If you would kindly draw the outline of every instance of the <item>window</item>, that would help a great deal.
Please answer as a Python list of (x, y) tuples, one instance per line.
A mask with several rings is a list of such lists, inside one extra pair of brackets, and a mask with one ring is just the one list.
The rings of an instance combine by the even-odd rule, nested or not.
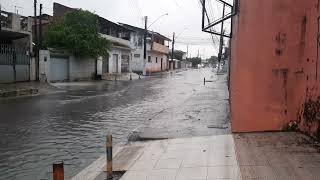
[(151, 63), (151, 56), (148, 56), (148, 62)]
[(158, 57), (156, 57), (156, 63), (158, 63)]
[(140, 58), (140, 54), (134, 54), (134, 58)]

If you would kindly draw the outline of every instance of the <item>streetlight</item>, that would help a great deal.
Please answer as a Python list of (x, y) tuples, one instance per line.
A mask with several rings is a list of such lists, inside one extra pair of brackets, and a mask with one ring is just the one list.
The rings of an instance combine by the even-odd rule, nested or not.
[(146, 75), (146, 60), (147, 56), (146, 49), (147, 43), (146, 45), (147, 37), (147, 33), (149, 28), (157, 21), (162, 17), (168, 15), (168, 13), (166, 13), (160, 16), (153, 22), (148, 26), (147, 25), (147, 21), (148, 17), (146, 15), (145, 18), (145, 25), (144, 40), (144, 61), (143, 66), (144, 64), (143, 71), (143, 75)]
[(156, 22), (161, 18), (164, 16), (167, 16), (169, 14), (167, 13), (164, 14), (160, 16), (147, 27), (148, 30), (155, 22)]

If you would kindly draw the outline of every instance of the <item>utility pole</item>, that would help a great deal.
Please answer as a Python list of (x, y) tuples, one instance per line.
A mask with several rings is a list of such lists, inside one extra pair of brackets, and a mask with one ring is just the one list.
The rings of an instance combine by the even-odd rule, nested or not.
[(35, 49), (34, 53), (36, 61), (36, 79), (38, 82), (39, 78), (39, 57), (38, 52), (39, 54), (38, 45), (38, 34), (37, 29), (38, 31), (37, 22), (37, 0), (34, 0), (34, 31)]
[[(217, 74), (219, 73), (220, 65), (222, 57), (223, 43), (224, 39), (223, 41), (224, 29), (224, 21), (222, 21), (221, 24), (221, 28), (220, 43), (219, 48), (218, 59), (218, 63)], [(225, 3), (223, 6), (222, 18), (224, 18), (225, 14)]]
[[(171, 57), (172, 61), (171, 63), (173, 67), (174, 61), (174, 52), (175, 38), (175, 32), (173, 32), (173, 36), (172, 45), (172, 59)], [(174, 70), (174, 67), (173, 68)]]
[(188, 51), (189, 53), (188, 48), (188, 44), (187, 46), (187, 50), (186, 59), (188, 59)]
[(42, 11), (43, 7), (42, 6), (44, 5), (40, 4), (40, 9), (39, 24), (39, 47), (41, 50), (42, 46)]
[(0, 30), (2, 30), (2, 11), (1, 2), (0, 5)]
[(143, 75), (146, 75), (146, 71), (147, 55), (147, 48), (146, 50), (147, 46), (146, 48), (147, 44), (147, 31), (148, 33), (147, 26), (147, 22), (148, 18), (146, 15), (144, 19), (145, 20), (145, 24), (144, 35), (144, 51), (143, 56), (144, 60), (143, 65)]

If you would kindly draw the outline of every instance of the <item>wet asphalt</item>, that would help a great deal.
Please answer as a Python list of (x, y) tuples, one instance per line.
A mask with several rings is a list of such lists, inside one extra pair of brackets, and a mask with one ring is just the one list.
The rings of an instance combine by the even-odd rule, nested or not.
[[(106, 81), (94, 82), (60, 83), (55, 84), (62, 92), (52, 94), (4, 100), (0, 100), (0, 179), (22, 179), (26, 180), (43, 179), (52, 179), (52, 162), (64, 161), (66, 178), (70, 178), (99, 157), (105, 152), (105, 135), (111, 133), (115, 143), (126, 143), (128, 138), (137, 140), (146, 139), (171, 138), (225, 134), (230, 133), (229, 110), (226, 74), (217, 76), (210, 68), (184, 71), (177, 73), (131, 81)], [(203, 77), (213, 82), (203, 83)], [(133, 135), (139, 138), (131, 138)]]

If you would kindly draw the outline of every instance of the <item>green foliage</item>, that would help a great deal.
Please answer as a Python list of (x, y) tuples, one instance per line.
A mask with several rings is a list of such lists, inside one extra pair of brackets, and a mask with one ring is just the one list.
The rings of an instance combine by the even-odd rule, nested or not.
[(192, 67), (197, 67), (198, 64), (201, 64), (201, 58), (199, 57), (194, 57), (192, 58), (188, 58), (188, 62), (189, 60), (192, 64)]
[[(180, 50), (174, 50), (174, 59), (183, 60), (183, 56), (185, 52), (184, 52)], [(172, 57), (172, 51), (170, 51), (169, 54), (170, 60)]]
[(216, 56), (212, 56), (208, 59), (207, 60), (208, 63), (213, 65), (217, 64), (218, 60), (218, 57)]
[(49, 27), (45, 33), (44, 43), (46, 47), (62, 49), (66, 50), (76, 56), (87, 56), (95, 58), (99, 56), (107, 56), (110, 48), (110, 42), (104, 38), (101, 37), (98, 31), (98, 16), (88, 11), (85, 11), (80, 9), (73, 12), (67, 13), (62, 21), (57, 22), (49, 26)]

